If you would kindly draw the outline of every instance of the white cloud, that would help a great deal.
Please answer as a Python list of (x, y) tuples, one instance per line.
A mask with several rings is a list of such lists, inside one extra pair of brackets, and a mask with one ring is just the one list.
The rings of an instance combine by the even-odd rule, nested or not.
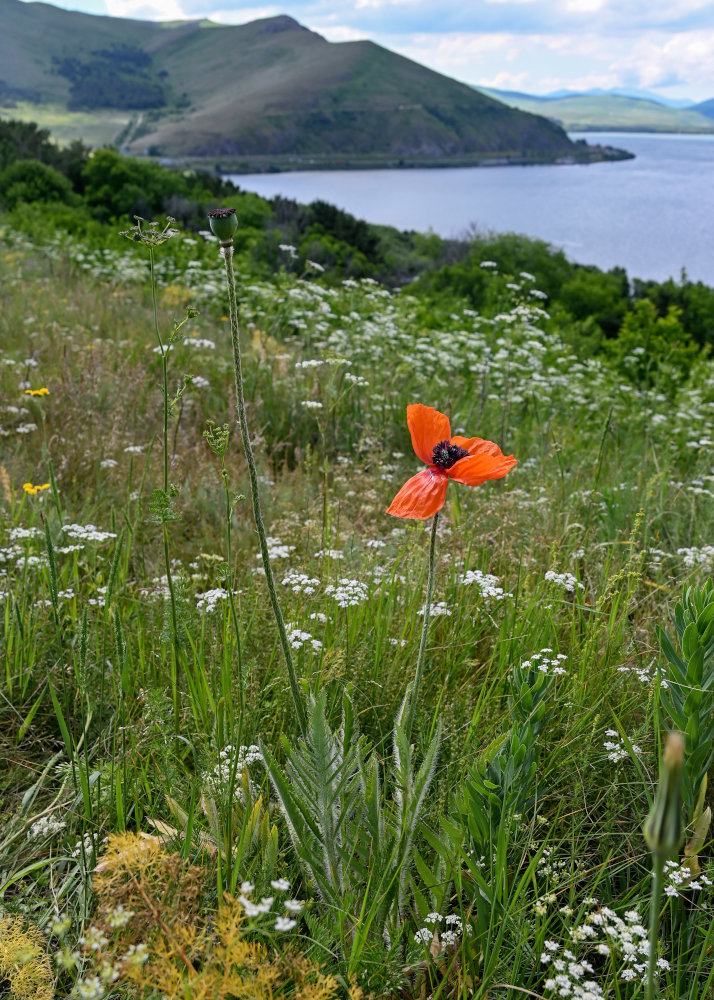
[(634, 82), (643, 87), (674, 86), (677, 82), (706, 87), (714, 94), (714, 81), (711, 68), (714, 63), (714, 30), (682, 33), (669, 38), (651, 37), (639, 40), (627, 55), (613, 61), (611, 65), (613, 72), (620, 78)]
[(104, 0), (104, 4), (107, 14), (114, 17), (131, 18), (143, 20), (180, 20), (190, 17), (179, 0)]

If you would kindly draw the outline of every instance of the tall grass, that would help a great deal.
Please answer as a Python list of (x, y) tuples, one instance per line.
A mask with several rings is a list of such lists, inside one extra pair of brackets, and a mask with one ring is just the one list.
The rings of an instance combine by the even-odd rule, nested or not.
[[(6, 228), (2, 231), (0, 550), (1, 631), (0, 910), (46, 933), (57, 997), (151, 988), (138, 973), (165, 948), (178, 978), (166, 995), (198, 996), (172, 935), (143, 925), (144, 939), (97, 893), (97, 872), (126, 830), (125, 850), (143, 854), (131, 834), (171, 856), (180, 914), (196, 914), (195, 961), (214, 962), (211, 914), (235, 915), (231, 942), (261, 943), (287, 993), (322, 968), (336, 994), (459, 997), (643, 996), (651, 874), (641, 827), (653, 798), (664, 731), (681, 724), (673, 707), (671, 657), (694, 655), (676, 637), (660, 656), (657, 628), (676, 636), (669, 623), (684, 583), (703, 582), (713, 565), (710, 431), (714, 368), (704, 360), (674, 389), (636, 387), (604, 363), (577, 357), (519, 278), (507, 309), (480, 317), (458, 302), (437, 320), (427, 302), (362, 281), (329, 288), (283, 275), (269, 283), (237, 270), (245, 398), (276, 586), (308, 724), (300, 727), (278, 645), (247, 494), (249, 476), (236, 436), (217, 433), (236, 424), (228, 314), (219, 261), (181, 270), (155, 248), (156, 320), (142, 247), (107, 254), (60, 239), (41, 249)], [(419, 661), (432, 525), (397, 521), (383, 511), (416, 464), (403, 415), (408, 402), (425, 402), (449, 413), (453, 430), (479, 433), (515, 453), (520, 465), (504, 481), (450, 492), (436, 531), (434, 589), (411, 736), (406, 738), (404, 694)], [(712, 989), (708, 833), (697, 841), (698, 873), (668, 864), (659, 921), (657, 996), (698, 1000)], [(697, 711), (706, 732), (711, 690), (702, 682)], [(686, 837), (703, 814), (693, 784)], [(170, 332), (171, 350), (156, 351), (155, 328)], [(287, 954), (311, 964), (286, 973)], [(222, 911), (224, 892), (243, 902)]]

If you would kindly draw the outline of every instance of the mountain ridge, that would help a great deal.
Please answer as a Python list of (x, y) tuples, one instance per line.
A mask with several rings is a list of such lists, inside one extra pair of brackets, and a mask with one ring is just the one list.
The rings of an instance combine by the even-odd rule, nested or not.
[(548, 116), (569, 131), (583, 132), (592, 131), (626, 131), (704, 133), (714, 132), (713, 114), (705, 110), (707, 103), (680, 108), (658, 102), (653, 98), (636, 97), (613, 93), (571, 92), (568, 96), (536, 95), (486, 88), (477, 88), (482, 92), (501, 100), (515, 108)]
[(51, 97), (57, 115), (95, 115), (112, 109), (126, 123), (119, 140), (127, 153), (175, 158), (268, 160), (267, 167), (345, 161), (357, 166), (362, 159), (393, 166), (402, 161), (438, 164), (444, 162), (553, 162), (617, 158), (618, 154), (574, 144), (559, 126), (538, 115), (523, 112), (368, 41), (332, 43), (285, 14), (236, 26), (220, 26), (198, 20), (166, 24), (67, 11), (42, 3), (0, 0), (0, 18), (6, 29), (0, 37), (0, 99), (5, 99), (5, 117), (20, 100), (25, 117)]

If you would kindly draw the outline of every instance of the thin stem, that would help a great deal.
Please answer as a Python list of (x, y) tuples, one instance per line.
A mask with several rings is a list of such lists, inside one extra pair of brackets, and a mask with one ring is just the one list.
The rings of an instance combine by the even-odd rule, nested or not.
[(663, 877), (664, 859), (658, 852), (653, 855), (653, 877), (652, 892), (650, 901), (649, 924), (649, 955), (645, 996), (646, 1000), (655, 1000), (654, 984), (657, 955), (657, 946), (659, 934), (659, 907)]
[(436, 540), (439, 515), (437, 512), (433, 519), (430, 543), (428, 577), (427, 582), (427, 590), (419, 652), (413, 685), (409, 712), (406, 730), (407, 739), (411, 738), (414, 723), (418, 704), (418, 696), (424, 668), (433, 590)]
[[(165, 496), (168, 496), (169, 486), (169, 453), (168, 434), (169, 412), (168, 389), (168, 347), (164, 346), (159, 329), (153, 247), (149, 246), (151, 286), (155, 331), (162, 359), (163, 422), (163, 489)], [(180, 719), (180, 700), (178, 684), (178, 675), (180, 658), (176, 599), (172, 576), (167, 522), (162, 522), (165, 564), (171, 613), (172, 641), (172, 695), (175, 730), (179, 731)]]
[(260, 500), (258, 477), (249, 435), (244, 397), (234, 272), (233, 267), (233, 245), (222, 245), (228, 290), (230, 319), (237, 405), (241, 435), (249, 473), (253, 514), (259, 539), (262, 558), (270, 600), (278, 631), (280, 643), (286, 664), (291, 691), (301, 732), (306, 733), (307, 719), (287, 632), (280, 607), (270, 559)]
[[(233, 584), (232, 539), (232, 530), (231, 526), (232, 508), (224, 455), (221, 455), (222, 477), (224, 488), (226, 507), (227, 562), (226, 582), (229, 595), (230, 608), (236, 637), (237, 648), (240, 715), (241, 727), (245, 714), (245, 688), (243, 672), (242, 652), (239, 625), (237, 614)], [(231, 709), (230, 703), (228, 704), (229, 712)], [(232, 710), (231, 712), (231, 727), (232, 725)]]

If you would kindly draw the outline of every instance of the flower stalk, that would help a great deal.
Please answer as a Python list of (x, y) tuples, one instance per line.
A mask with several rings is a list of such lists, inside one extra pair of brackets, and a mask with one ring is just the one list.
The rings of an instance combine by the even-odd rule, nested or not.
[(229, 302), (229, 311), (234, 368), (236, 398), (241, 436), (249, 474), (253, 515), (259, 539), (260, 549), (270, 601), (287, 670), (290, 687), (301, 732), (306, 733), (307, 719), (288, 636), (279, 601), (270, 559), (260, 499), (258, 476), (249, 433), (245, 406), (237, 308), (233, 262), (233, 245), (231, 237), (230, 242), (221, 241), (221, 250), (224, 260)]
[(426, 602), (425, 603), (420, 644), (406, 727), (407, 740), (411, 739), (418, 703), (419, 690), (423, 674), (426, 654), (434, 580), (436, 539), (439, 517), (438, 511), (433, 517), (430, 542)]

